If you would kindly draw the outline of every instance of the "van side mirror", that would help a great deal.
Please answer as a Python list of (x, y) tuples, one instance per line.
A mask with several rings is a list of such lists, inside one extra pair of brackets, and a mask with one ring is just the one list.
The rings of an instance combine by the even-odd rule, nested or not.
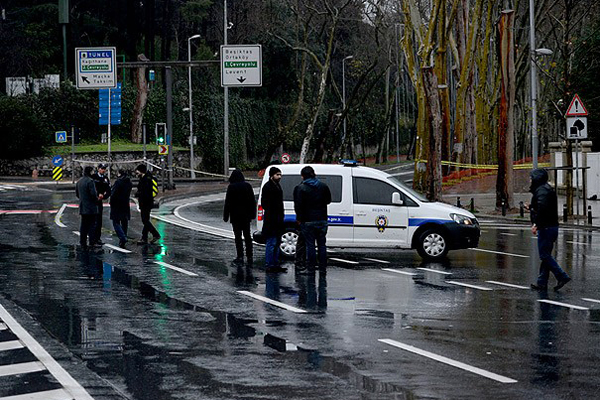
[(404, 203), (401, 197), (400, 193), (396, 192), (395, 191), (392, 195), (392, 204), (401, 206), (405, 204)]

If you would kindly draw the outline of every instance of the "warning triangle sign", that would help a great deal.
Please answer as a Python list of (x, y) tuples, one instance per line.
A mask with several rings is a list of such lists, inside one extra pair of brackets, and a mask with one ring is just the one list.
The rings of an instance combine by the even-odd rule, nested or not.
[(565, 115), (567, 117), (582, 116), (586, 116), (589, 114), (588, 113), (585, 107), (581, 101), (581, 100), (577, 94), (573, 97), (573, 98)]

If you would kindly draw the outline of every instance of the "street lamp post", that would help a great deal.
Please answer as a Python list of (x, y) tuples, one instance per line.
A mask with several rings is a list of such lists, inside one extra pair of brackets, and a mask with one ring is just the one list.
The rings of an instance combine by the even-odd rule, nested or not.
[(195, 39), (200, 38), (199, 33), (188, 38), (188, 62), (190, 63), (188, 66), (188, 77), (189, 99), (189, 127), (190, 133), (189, 137), (190, 153), (190, 163), (191, 177), (192, 179), (196, 178), (195, 170), (194, 155), (193, 130), (192, 92), (192, 78), (191, 55), (191, 40)]
[[(342, 96), (344, 111), (346, 107), (345, 83), (345, 61), (348, 60), (352, 59), (355, 57), (353, 55), (349, 55), (342, 60)], [(346, 116), (347, 112), (344, 114), (343, 125), (342, 148), (343, 148), (346, 137)]]
[(531, 66), (531, 96), (532, 118), (532, 155), (533, 169), (538, 169), (538, 144), (537, 121), (537, 73), (535, 55), (535, 15), (534, 0), (529, 0), (530, 38)]

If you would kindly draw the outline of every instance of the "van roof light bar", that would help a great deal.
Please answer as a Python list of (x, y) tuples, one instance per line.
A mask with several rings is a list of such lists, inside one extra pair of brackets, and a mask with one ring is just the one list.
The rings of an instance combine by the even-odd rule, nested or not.
[(359, 165), (357, 160), (342, 159), (338, 162), (343, 165), (347, 167), (356, 167)]

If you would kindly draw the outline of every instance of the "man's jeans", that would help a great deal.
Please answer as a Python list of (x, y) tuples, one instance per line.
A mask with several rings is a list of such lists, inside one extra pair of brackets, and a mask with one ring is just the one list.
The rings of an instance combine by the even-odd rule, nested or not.
[(537, 285), (540, 287), (547, 287), (550, 272), (552, 272), (557, 280), (558, 282), (563, 281), (569, 278), (568, 274), (563, 270), (552, 256), (552, 252), (554, 244), (558, 236), (558, 227), (550, 227), (546, 228), (542, 228), (538, 229), (538, 251), (541, 262), (540, 267), (540, 273), (537, 280)]
[(124, 219), (114, 219), (112, 220), (113, 226), (114, 229), (121, 242), (126, 242), (127, 240), (128, 222), (127, 218), (122, 218)]
[(306, 267), (310, 270), (315, 269), (316, 261), (316, 253), (315, 242), (318, 249), (318, 262), (320, 270), (325, 270), (327, 266), (326, 237), (328, 226), (328, 221), (315, 221), (313, 222), (306, 222), (301, 224), (302, 235), (304, 236), (306, 251)]
[(266, 244), (265, 261), (266, 267), (279, 267), (279, 255), (280, 251), (281, 235), (277, 235), (275, 236), (271, 236), (266, 239)]

